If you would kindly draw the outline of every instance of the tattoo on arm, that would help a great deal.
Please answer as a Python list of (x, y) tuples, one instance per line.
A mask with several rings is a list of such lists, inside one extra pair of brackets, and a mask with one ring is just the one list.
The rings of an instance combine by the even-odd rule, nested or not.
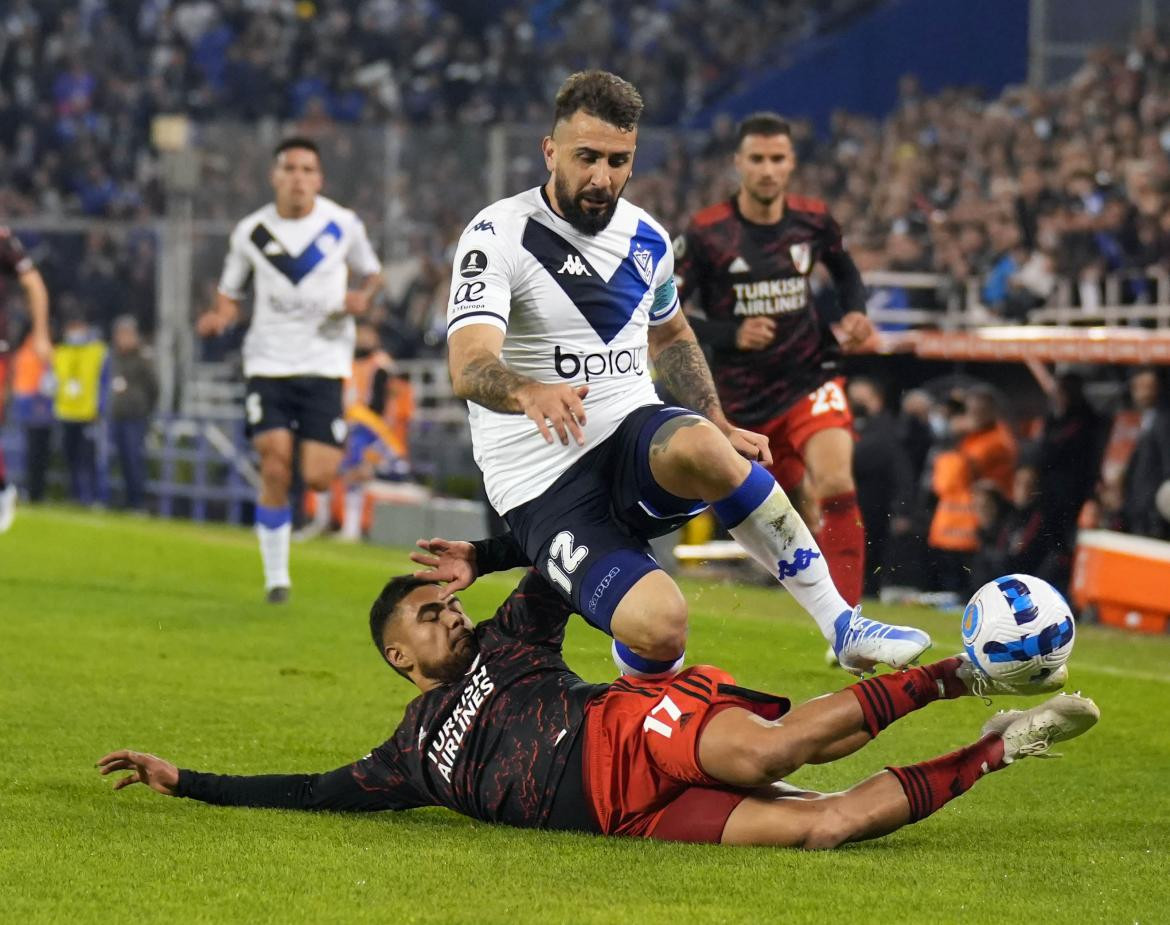
[(722, 418), (722, 410), (708, 365), (697, 342), (689, 338), (676, 341), (663, 349), (654, 359), (655, 365), (665, 385), (681, 404), (715, 421)]
[(523, 413), (516, 396), (518, 390), (531, 384), (533, 380), (509, 370), (496, 356), (480, 356), (470, 361), (464, 368), (459, 396), (498, 413)]

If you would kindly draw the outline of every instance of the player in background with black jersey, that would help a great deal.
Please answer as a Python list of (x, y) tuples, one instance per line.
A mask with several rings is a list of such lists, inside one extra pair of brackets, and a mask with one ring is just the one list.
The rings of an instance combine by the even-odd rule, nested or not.
[[(842, 351), (858, 348), (874, 333), (865, 311), (865, 293), (859, 272), (843, 245), (841, 231), (821, 200), (788, 194), (787, 187), (796, 163), (789, 125), (777, 114), (761, 113), (746, 118), (739, 126), (735, 163), (741, 186), (730, 199), (695, 213), (687, 230), (674, 243), (679, 290), (699, 341), (710, 349), (714, 379), (725, 412), (732, 423), (767, 436), (773, 461), (768, 468), (801, 511), (826, 557), (834, 583), (848, 603), (857, 605), (862, 593), (865, 538), (852, 472), (853, 430), (840, 367)], [(809, 275), (819, 261), (832, 277), (843, 312), (840, 344), (814, 308)]]

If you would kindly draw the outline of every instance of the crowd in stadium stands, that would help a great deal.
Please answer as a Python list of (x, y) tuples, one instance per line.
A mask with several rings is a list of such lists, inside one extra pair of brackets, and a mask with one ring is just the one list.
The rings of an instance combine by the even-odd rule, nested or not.
[(900, 415), (887, 412), (884, 384), (860, 377), (849, 382), (849, 400), (857, 418), (858, 442), (854, 470), (870, 549), (866, 594), (902, 588), (926, 589), (964, 599), (990, 575), (1018, 572), (1042, 576), (1062, 588), (1068, 585), (1077, 528), (1093, 527), (1170, 540), (1170, 522), (1154, 500), (1160, 486), (1170, 481), (1170, 406), (1165, 379), (1153, 368), (1137, 368), (1128, 375), (1128, 394), (1111, 413), (1103, 413), (1087, 398), (1084, 377), (1070, 370), (1044, 383), (1047, 411), (1033, 420), (1011, 419), (1002, 395), (986, 383), (971, 380), (940, 391), (911, 390), (903, 394)]
[[(0, 16), (0, 217), (18, 226), (22, 215), (127, 219), (117, 230), (29, 237), (52, 294), (55, 319), (83, 317), (107, 338), (126, 314), (149, 336), (155, 323), (157, 239), (148, 222), (167, 208), (159, 157), (150, 143), (154, 115), (184, 111), (206, 126), (200, 141), (208, 162), (195, 217), (228, 220), (265, 189), (268, 146), (247, 143), (238, 126), (273, 119), (321, 138), (329, 183), (348, 182), (337, 197), (358, 207), (373, 232), (408, 229), (383, 245), (389, 285), (375, 316), (386, 344), (396, 356), (441, 355), (450, 243), (484, 198), (483, 176), (467, 169), (469, 128), (507, 121), (546, 124), (549, 98), (569, 70), (603, 64), (636, 82), (647, 99), (646, 126), (676, 126), (773, 53), (777, 43), (798, 38), (871, 5), (861, 0), (816, 5), (756, 0), (563, 3), (559, 0), (368, 0), (339, 6), (287, 0), (86, 0), (9, 0)], [(1106, 298), (1102, 277), (1122, 274), (1124, 302), (1149, 301), (1159, 272), (1170, 270), (1170, 45), (1149, 31), (1124, 50), (1098, 50), (1069, 81), (1047, 88), (1010, 88), (991, 101), (967, 87), (927, 96), (910, 75), (902, 81), (897, 109), (881, 120), (840, 112), (823, 138), (799, 120), (792, 126), (801, 164), (793, 189), (826, 199), (861, 269), (942, 273), (957, 292), (973, 281), (982, 305), (1014, 321), (1060, 293), (1089, 310)], [(882, 386), (859, 382), (852, 397), (870, 471), (858, 473), (873, 537), (889, 536), (893, 557), (881, 581), (964, 592), (970, 575), (1025, 568), (1060, 578), (1067, 573), (1070, 532), (1086, 498), (1091, 522), (1164, 537), (1168, 523), (1154, 514), (1153, 491), (1170, 476), (1170, 422), (1153, 372), (1142, 371), (1131, 382), (1132, 403), (1110, 425), (1099, 423), (1074, 376), (1050, 385), (1051, 411), (1034, 433), (1004, 426), (992, 395), (981, 387), (940, 396), (910, 392), (896, 417), (885, 410)], [(719, 116), (705, 133), (675, 132), (636, 176), (627, 195), (679, 232), (692, 212), (732, 192), (733, 120)], [(359, 168), (381, 154), (362, 150), (376, 124), (408, 125), (405, 137), (429, 141), (402, 154), (405, 171), (396, 188)], [(884, 284), (873, 290), (871, 304), (894, 308), (910, 303), (907, 290)], [(88, 444), (75, 441), (79, 498), (86, 490)], [(208, 237), (206, 264), (217, 268), (223, 245)]]

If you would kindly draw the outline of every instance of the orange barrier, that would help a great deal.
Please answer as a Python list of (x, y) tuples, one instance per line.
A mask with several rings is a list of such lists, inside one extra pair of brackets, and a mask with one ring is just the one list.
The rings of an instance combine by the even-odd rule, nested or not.
[(1142, 633), (1162, 633), (1170, 629), (1170, 542), (1101, 530), (1086, 530), (1079, 533), (1070, 595), (1078, 608), (1093, 607), (1102, 623)]
[(1022, 325), (1018, 326), (990, 326), (961, 331), (918, 330), (901, 332), (882, 332), (871, 349), (878, 353), (909, 352), (926, 359), (999, 362), (1024, 362), (1028, 361), (1121, 364), (1125, 365), (1170, 364), (1170, 331), (1138, 328)]

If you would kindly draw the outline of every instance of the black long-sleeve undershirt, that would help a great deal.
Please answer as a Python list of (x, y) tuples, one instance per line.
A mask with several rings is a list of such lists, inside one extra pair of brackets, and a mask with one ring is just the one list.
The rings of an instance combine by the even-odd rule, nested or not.
[(239, 776), (206, 773), (185, 769), (180, 769), (177, 796), (189, 798), (216, 805), (325, 811), (374, 811), (398, 808), (384, 791), (365, 791), (355, 779), (350, 765), (326, 773), (312, 774)]

